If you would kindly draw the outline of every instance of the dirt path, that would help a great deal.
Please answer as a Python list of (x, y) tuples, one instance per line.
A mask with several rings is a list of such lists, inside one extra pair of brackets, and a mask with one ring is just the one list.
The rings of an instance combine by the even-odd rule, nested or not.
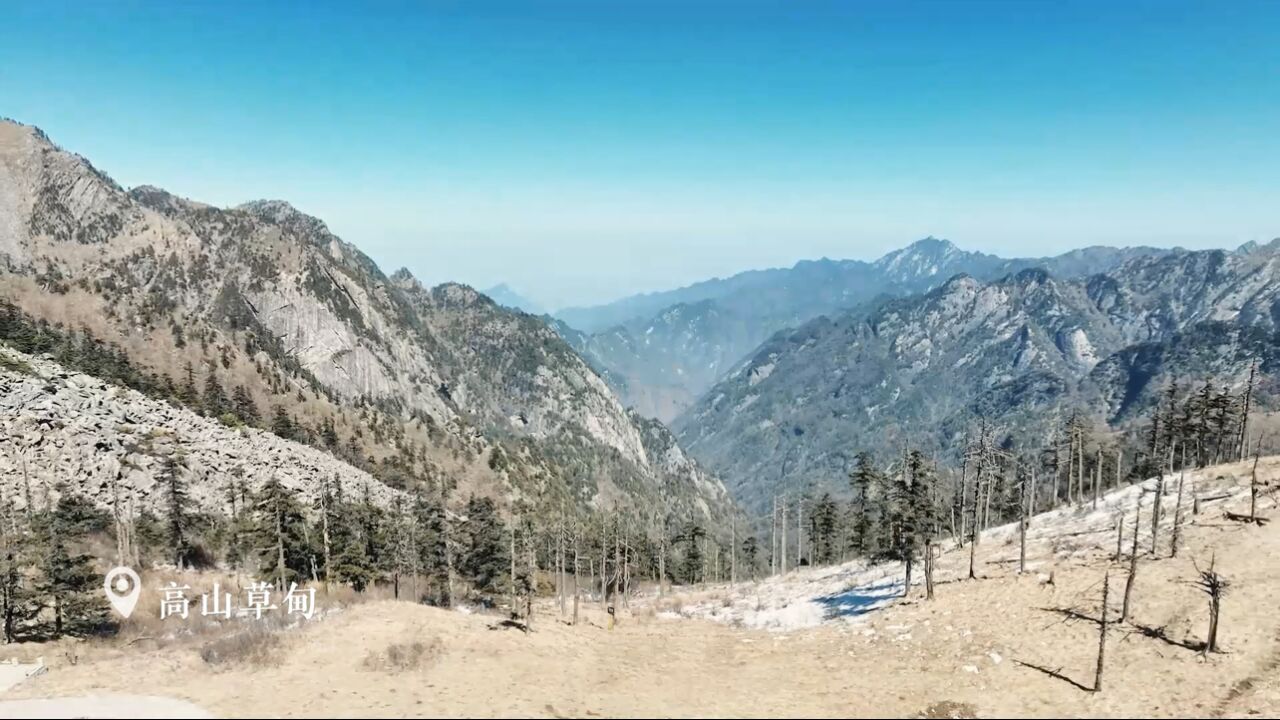
[(0, 700), (0, 717), (47, 718), (156, 718), (209, 718), (214, 716), (189, 702), (170, 698), (129, 695), (104, 695), (98, 696), (48, 698), (17, 700)]

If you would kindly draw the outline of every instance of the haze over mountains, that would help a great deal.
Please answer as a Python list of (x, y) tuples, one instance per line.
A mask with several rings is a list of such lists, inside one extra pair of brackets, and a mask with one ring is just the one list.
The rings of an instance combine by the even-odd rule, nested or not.
[[(906, 444), (954, 457), (975, 417), (984, 417), (1012, 442), (1041, 442), (1073, 410), (1101, 428), (1126, 426), (1142, 418), (1171, 381), (1180, 381), (1187, 393), (1207, 381), (1237, 389), (1257, 361), (1261, 378), (1274, 378), (1280, 358), (1280, 242), (1238, 250), (1138, 254), (1102, 273), (1062, 279), (1041, 268), (1027, 268), (990, 282), (959, 274), (929, 292), (821, 317), (774, 336), (675, 422), (678, 436), (691, 451), (724, 477), (738, 499), (759, 510), (773, 492), (810, 487), (842, 490), (859, 451), (869, 450), (886, 460)], [(1277, 388), (1266, 379), (1254, 398), (1263, 407), (1274, 405)]]
[(608, 378), (625, 402), (641, 413), (670, 423), (755, 348), (779, 330), (799, 326), (808, 320), (882, 299), (928, 291), (960, 272), (990, 281), (1029, 267), (1040, 267), (1063, 279), (1106, 271), (1131, 258), (1162, 255), (1173, 251), (1148, 247), (1126, 248), (1090, 247), (1047, 258), (1008, 259), (960, 249), (948, 241), (929, 237), (873, 261), (823, 259), (798, 263), (792, 268), (750, 271), (673, 290), (628, 297), (603, 306), (565, 309), (555, 314), (561, 334)]
[[(1149, 407), (1163, 385), (1173, 378), (1239, 384), (1254, 360), (1267, 378), (1276, 370), (1280, 316), (1280, 242), (1216, 251), (1091, 247), (1048, 258), (1003, 259), (929, 237), (872, 262), (821, 259), (548, 315), (506, 285), (491, 289), (495, 299), (459, 284), (425, 288), (405, 269), (386, 276), (366, 255), (284, 201), (261, 201), (220, 209), (145, 186), (126, 191), (86, 160), (57, 148), (35, 127), (0, 122), (0, 297), (20, 315), (17, 331), (47, 333), (62, 343), (106, 342), (132, 379), (153, 395), (173, 395), (182, 382), (210, 378), (297, 422), (299, 436), (393, 488), (431, 487), (456, 498), (474, 492), (496, 495), (515, 507), (631, 508), (644, 517), (676, 517), (722, 527), (735, 499), (758, 509), (772, 492), (791, 487), (842, 487), (857, 450), (888, 452), (906, 442), (943, 453), (955, 448), (968, 421), (979, 414), (1024, 435), (1045, 432), (1057, 414), (1088, 405), (1098, 426), (1123, 427)], [(1269, 379), (1258, 389), (1259, 404), (1272, 404), (1276, 390)]]

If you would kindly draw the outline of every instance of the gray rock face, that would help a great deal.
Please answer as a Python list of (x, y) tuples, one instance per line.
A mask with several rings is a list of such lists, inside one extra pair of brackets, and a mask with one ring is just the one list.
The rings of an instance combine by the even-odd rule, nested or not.
[(811, 483), (842, 489), (859, 449), (887, 454), (907, 443), (945, 454), (959, 446), (967, 419), (981, 413), (1031, 442), (1061, 412), (1080, 406), (1096, 413), (1096, 422), (1121, 424), (1139, 416), (1169, 379), (1241, 383), (1252, 359), (1260, 361), (1265, 375), (1276, 371), (1280, 308), (1280, 253), (1255, 251), (1245, 254), (1210, 251), (1134, 257), (1111, 272), (1076, 280), (1057, 279), (1043, 269), (1027, 269), (992, 283), (960, 275), (924, 295), (886, 302), (871, 310), (816, 319), (794, 330), (778, 333), (676, 422), (682, 445), (727, 481), (739, 499), (760, 508), (774, 491)]
[(3, 501), (25, 506), (28, 500), (38, 506), (57, 498), (63, 488), (72, 489), (108, 509), (148, 509), (163, 515), (165, 504), (164, 488), (157, 486), (157, 474), (165, 456), (176, 451), (185, 454), (190, 498), (203, 510), (215, 513), (227, 512), (227, 491), (232, 478), (241, 477), (252, 490), (273, 476), (305, 501), (315, 500), (322, 478), (335, 479), (350, 493), (360, 493), (367, 486), (374, 501), (386, 506), (398, 492), (362, 471), (323, 452), (253, 428), (233, 428), (181, 408), (67, 369), (49, 360), (31, 357), (0, 346), (0, 491)]
[(1060, 278), (1075, 278), (1108, 270), (1132, 258), (1161, 257), (1169, 252), (1151, 248), (1086, 248), (1049, 258), (1008, 259), (960, 249), (946, 240), (927, 238), (870, 262), (825, 259), (798, 263), (793, 268), (752, 271), (667, 292), (641, 295), (596, 308), (573, 308), (560, 312), (554, 324), (568, 342), (608, 379), (625, 403), (644, 415), (670, 422), (776, 332), (800, 325), (819, 316), (837, 314), (884, 299), (928, 291), (960, 273), (990, 281), (1037, 266)]
[[(281, 408), (306, 422), (313, 432), (326, 422), (337, 436), (336, 449), (411, 477), (443, 479), (461, 495), (475, 490), (510, 495), (556, 487), (584, 506), (609, 502), (655, 505), (664, 472), (650, 461), (638, 426), (603, 380), (553, 331), (536, 318), (501, 307), (470, 288), (452, 283), (428, 290), (404, 270), (387, 276), (357, 248), (332, 234), (323, 222), (282, 201), (256, 201), (233, 208), (213, 208), (145, 185), (127, 193), (85, 161), (52, 145), (37, 129), (0, 121), (0, 296), (31, 316), (73, 328), (84, 327), (125, 347), (135, 365), (174, 381), (191, 365), (200, 379), (210, 374), (245, 387), (268, 409)], [(720, 506), (714, 498), (699, 497), (703, 483), (691, 476), (670, 489), (681, 507)], [(500, 467), (491, 457), (500, 446), (508, 462)]]

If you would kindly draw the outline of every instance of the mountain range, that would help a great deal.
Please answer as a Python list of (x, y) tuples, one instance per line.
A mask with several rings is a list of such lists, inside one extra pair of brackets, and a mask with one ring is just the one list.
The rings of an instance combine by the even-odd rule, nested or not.
[(598, 307), (566, 309), (556, 314), (554, 326), (582, 356), (603, 372), (624, 401), (641, 413), (670, 423), (775, 332), (878, 300), (926, 292), (960, 273), (991, 281), (1026, 268), (1040, 267), (1057, 277), (1069, 278), (1104, 272), (1132, 258), (1164, 255), (1173, 251), (1148, 247), (1126, 248), (1090, 247), (1047, 258), (1004, 259), (993, 255), (963, 250), (948, 241), (929, 237), (873, 261), (823, 259), (801, 262), (790, 268), (751, 271), (670, 291), (638, 295)]
[[(218, 208), (146, 185), (125, 190), (87, 160), (56, 146), (35, 127), (0, 121), (0, 341), (57, 350), (58, 361), (218, 418), (229, 402), (194, 403), (195, 387), (236, 396), (228, 421), (284, 428), (283, 436), (318, 448), (392, 490), (429, 489), (457, 502), (474, 493), (498, 497), (510, 511), (625, 510), (626, 522), (692, 521), (723, 530), (738, 501), (757, 511), (780, 489), (843, 485), (858, 450), (887, 454), (907, 443), (943, 455), (953, 452), (976, 415), (1033, 438), (1069, 412), (1081, 412), (1101, 428), (1125, 428), (1141, 419), (1170, 380), (1206, 379), (1237, 386), (1255, 361), (1262, 373), (1257, 402), (1275, 405), (1280, 321), (1280, 241), (1225, 250), (1090, 247), (1047, 258), (1003, 259), (929, 237), (873, 261), (821, 259), (547, 315), (505, 285), (490, 289), (496, 299), (456, 282), (427, 288), (404, 268), (387, 275), (359, 249), (331, 233), (322, 221), (276, 199)], [(14, 494), (19, 479), (11, 462), (0, 470), (0, 489)], [(62, 480), (48, 472), (33, 478), (51, 487)], [(302, 473), (291, 481), (303, 490), (313, 479)], [(138, 468), (157, 464), (117, 457)]]
[[(1239, 385), (1256, 361), (1263, 378), (1273, 377), (1280, 366), (1280, 241), (1228, 251), (1131, 252), (1112, 268), (1080, 277), (1060, 277), (1041, 267), (1024, 268), (988, 282), (963, 273), (949, 278), (932, 290), (824, 316), (774, 335), (674, 422), (683, 445), (725, 479), (737, 498), (759, 511), (773, 493), (813, 486), (844, 488), (858, 451), (872, 451), (884, 459), (908, 444), (944, 456), (955, 455), (972, 420), (980, 415), (1025, 442), (1042, 442), (1067, 412), (1077, 410), (1100, 427), (1123, 427), (1142, 417), (1171, 380)], [(1256, 403), (1273, 406), (1277, 388), (1269, 380), (1256, 392)]]
[[(387, 275), (356, 247), (331, 233), (323, 222), (282, 201), (257, 201), (222, 209), (148, 186), (126, 190), (87, 160), (57, 147), (38, 128), (0, 120), (0, 300), (13, 308), (10, 330), (53, 337), (68, 348), (109, 348), (106, 352), (63, 353), (98, 370), (125, 373), (153, 394), (190, 398), (193, 385), (236, 390), (238, 405), (257, 406), (306, 439), (394, 488), (428, 488), (459, 500), (473, 493), (493, 495), (513, 508), (529, 506), (549, 513), (627, 507), (634, 519), (666, 514), (714, 526), (727, 518), (732, 506), (723, 486), (682, 453), (667, 429), (629, 412), (599, 376), (548, 326), (535, 316), (506, 308), (463, 284), (424, 287), (405, 269)], [(0, 470), (7, 493), (18, 483), (12, 464)]]

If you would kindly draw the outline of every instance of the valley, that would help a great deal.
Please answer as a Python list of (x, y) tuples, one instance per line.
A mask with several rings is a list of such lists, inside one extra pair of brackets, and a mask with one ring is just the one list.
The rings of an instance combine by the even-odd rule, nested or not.
[[(175, 631), (164, 639), (137, 639), (153, 632), (146, 626), (126, 628), (119, 640), (11, 648), (24, 658), (43, 653), (51, 669), (0, 699), (0, 705), (24, 698), (121, 694), (178, 697), (219, 716), (309, 717), (323, 712), (339, 716), (637, 716), (1000, 717), (1248, 716), (1275, 712), (1280, 631), (1267, 601), (1277, 590), (1271, 552), (1280, 548), (1280, 531), (1274, 523), (1256, 526), (1227, 519), (1227, 512), (1248, 512), (1248, 462), (1212, 467), (1192, 478), (1205, 502), (1194, 517), (1188, 492), (1178, 557), (1168, 557), (1173, 530), (1167, 523), (1153, 555), (1145, 525), (1130, 622), (1117, 622), (1128, 557), (1113, 558), (1112, 512), (1129, 515), (1154, 487), (1152, 482), (1105, 494), (1098, 509), (1067, 507), (1032, 518), (1026, 573), (1018, 574), (1016, 535), (1008, 528), (994, 528), (982, 537), (979, 580), (966, 580), (968, 549), (949, 549), (940, 556), (935, 599), (927, 600), (922, 585), (874, 610), (793, 627), (755, 626), (734, 608), (803, 604), (810, 587), (829, 581), (833, 570), (802, 568), (781, 576), (656, 595), (652, 588), (633, 596), (612, 630), (597, 601), (584, 597), (577, 622), (551, 602), (538, 603), (529, 633), (498, 628), (501, 614), (464, 613), (383, 599), (352, 604), (302, 628), (278, 630), (268, 652), (209, 665), (200, 652), (218, 637), (207, 630)], [(1222, 613), (1222, 653), (1200, 653), (1208, 616), (1204, 595), (1188, 581), (1211, 560), (1232, 583)], [(1099, 606), (1103, 577), (1110, 577), (1109, 636), (1102, 692), (1091, 692), (1098, 652)], [(1258, 508), (1268, 517), (1274, 514), (1280, 459), (1268, 456), (1258, 469), (1266, 491)], [(419, 662), (390, 667), (373, 662), (391, 647), (416, 641), (428, 647)], [(901, 566), (871, 568), (891, 576)]]

